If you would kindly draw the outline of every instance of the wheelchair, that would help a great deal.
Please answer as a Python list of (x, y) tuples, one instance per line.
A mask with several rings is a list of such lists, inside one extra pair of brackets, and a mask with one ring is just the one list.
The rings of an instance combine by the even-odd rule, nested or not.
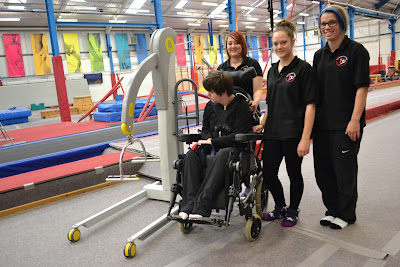
[[(194, 224), (207, 224), (221, 227), (230, 225), (230, 220), (235, 203), (237, 203), (240, 215), (245, 217), (246, 222), (245, 229), (245, 236), (248, 241), (253, 241), (257, 239), (261, 231), (261, 220), (262, 212), (266, 209), (268, 193), (263, 187), (262, 167), (262, 163), (255, 151), (255, 143), (262, 138), (262, 134), (252, 133), (246, 134), (235, 134), (235, 141), (239, 154), (239, 158), (230, 158), (228, 163), (231, 180), (228, 191), (223, 190), (214, 198), (213, 209), (218, 214), (212, 213), (210, 217), (204, 217), (200, 219), (192, 220), (188, 219), (184, 220), (176, 214), (170, 214), (176, 202), (178, 195), (182, 196), (183, 187), (182, 186), (182, 172), (184, 155), (180, 155), (179, 159), (174, 161), (173, 166), (177, 171), (176, 180), (171, 187), (172, 195), (167, 216), (167, 220), (174, 220), (179, 223), (179, 227), (182, 233), (186, 234), (190, 232)], [(178, 136), (178, 140), (189, 144), (200, 140), (201, 134), (182, 134)], [(242, 190), (242, 183), (247, 183), (250, 192), (244, 197), (239, 197)], [(224, 215), (219, 214), (223, 209)]]

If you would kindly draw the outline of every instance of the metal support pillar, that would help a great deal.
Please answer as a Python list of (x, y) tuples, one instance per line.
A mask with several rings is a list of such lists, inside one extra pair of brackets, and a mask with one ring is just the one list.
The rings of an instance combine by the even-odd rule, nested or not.
[(348, 9), (349, 23), (350, 39), (354, 40), (354, 25), (355, 27), (354, 23), (354, 19), (355, 15), (354, 9), (353, 7), (349, 7)]
[(236, 10), (235, 1), (233, 0), (228, 0), (227, 8), (226, 10), (229, 16), (229, 31), (236, 30), (237, 30), (238, 25), (236, 23), (237, 19), (236, 18)]
[(60, 113), (61, 121), (64, 122), (71, 121), (71, 116), (69, 107), (68, 98), (66, 87), (64, 72), (61, 55), (60, 57), (58, 42), (56, 26), (54, 14), (54, 10), (52, 0), (46, 0), (46, 8), (48, 24), (51, 42), (52, 52), (53, 58), (52, 56), (53, 69), (56, 87), (58, 101)]

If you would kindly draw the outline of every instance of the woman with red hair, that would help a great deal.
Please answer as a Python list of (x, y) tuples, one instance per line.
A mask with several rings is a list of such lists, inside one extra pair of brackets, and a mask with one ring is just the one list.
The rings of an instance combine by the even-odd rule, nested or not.
[(229, 33), (225, 43), (226, 51), (228, 56), (228, 60), (221, 64), (217, 69), (227, 71), (243, 71), (249, 67), (254, 67), (258, 76), (249, 80), (245, 80), (238, 82), (233, 85), (240, 87), (246, 91), (251, 97), (252, 95), (253, 100), (249, 102), (249, 107), (252, 112), (256, 111), (262, 98), (262, 84), (263, 76), (261, 67), (259, 63), (254, 59), (246, 56), (248, 51), (246, 42), (243, 34), (239, 31), (234, 30)]

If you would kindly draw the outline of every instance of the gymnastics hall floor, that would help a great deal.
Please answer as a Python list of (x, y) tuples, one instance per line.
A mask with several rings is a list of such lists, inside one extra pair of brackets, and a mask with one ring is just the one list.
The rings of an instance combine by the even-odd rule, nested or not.
[[(0, 266), (7, 266), (131, 266), (314, 266), (400, 266), (400, 216), (398, 212), (400, 208), (400, 166), (399, 162), (400, 150), (400, 111), (396, 111), (369, 122), (365, 129), (359, 156), (359, 164), (357, 222), (342, 230), (333, 230), (319, 225), (319, 221), (323, 216), (325, 210), (314, 177), (312, 155), (305, 156), (303, 163), (303, 172), (305, 187), (303, 198), (300, 207), (300, 221), (294, 228), (283, 228), (276, 222), (263, 222), (261, 234), (257, 240), (251, 243), (247, 241), (243, 233), (245, 224), (244, 218), (237, 215), (236, 207), (229, 227), (220, 227), (196, 225), (190, 234), (185, 235), (180, 232), (176, 222), (171, 222), (144, 241), (136, 241), (137, 253), (133, 259), (124, 258), (123, 251), (128, 238), (167, 212), (168, 206), (167, 202), (144, 199), (97, 224), (89, 228), (80, 227), (81, 239), (75, 243), (68, 242), (67, 235), (73, 225), (114, 204), (142, 190), (144, 185), (154, 183), (153, 179), (143, 177), (140, 181), (117, 184), (83, 194), (78, 195), (0, 218)], [(400, 98), (398, 88), (373, 91), (368, 96), (367, 106), (371, 106), (394, 102)], [(283, 162), (279, 174), (287, 197), (289, 182)], [(153, 151), (157, 150), (158, 139), (155, 137), (147, 140)], [(269, 198), (269, 209), (274, 206)]]

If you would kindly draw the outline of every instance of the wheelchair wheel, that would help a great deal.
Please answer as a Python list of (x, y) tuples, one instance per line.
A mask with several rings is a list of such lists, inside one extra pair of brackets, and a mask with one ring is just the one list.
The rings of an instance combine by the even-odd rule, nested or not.
[(268, 200), (268, 192), (267, 190), (263, 190), (263, 178), (261, 178), (259, 184), (257, 185), (255, 199), (256, 212), (261, 218), (263, 213), (266, 209)]
[(185, 234), (188, 234), (192, 229), (193, 223), (179, 223), (178, 225), (181, 232)]
[(251, 242), (257, 239), (261, 231), (261, 226), (262, 226), (261, 222), (261, 218), (257, 214), (253, 214), (253, 216), (247, 220), (245, 228), (245, 236), (247, 240)]

